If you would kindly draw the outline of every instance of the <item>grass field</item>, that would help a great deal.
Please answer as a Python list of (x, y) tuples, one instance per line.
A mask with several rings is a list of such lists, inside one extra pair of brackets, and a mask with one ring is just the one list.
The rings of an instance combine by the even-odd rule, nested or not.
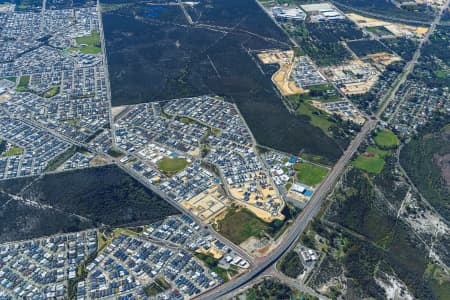
[(110, 244), (110, 243), (112, 239), (106, 237), (104, 233), (100, 232), (99, 233), (97, 239), (97, 247), (99, 252), (105, 247)]
[(433, 72), (435, 73), (434, 74), (439, 78), (444, 79), (448, 78), (449, 74), (446, 72), (442, 70), (437, 70)]
[(427, 268), (425, 274), (425, 278), (430, 281), (431, 288), (434, 295), (437, 299), (450, 299), (450, 278), (448, 274), (447, 276), (441, 268), (434, 264), (430, 263)]
[(16, 89), (19, 92), (24, 92), (28, 91), (28, 85), (30, 80), (30, 76), (28, 75), (23, 75), (25, 76), (21, 76), (19, 80), (19, 83)]
[(157, 278), (155, 281), (148, 285), (143, 288), (144, 289), (144, 293), (148, 296), (155, 296), (167, 290), (171, 287), (170, 285), (164, 278), (160, 277), (161, 278)]
[(211, 128), (211, 132), (215, 135), (219, 135), (221, 132), (221, 130), (217, 128)]
[(317, 155), (310, 153), (302, 153), (301, 156), (301, 158), (307, 161), (308, 161), (331, 167), (335, 164), (331, 162), (326, 158), (322, 156)]
[(186, 117), (181, 117), (180, 120), (181, 122), (187, 124), (193, 123), (195, 122), (191, 119)]
[(121, 235), (122, 234), (134, 237), (138, 236), (138, 233), (129, 229), (125, 228), (117, 228), (113, 230), (114, 237), (117, 237)]
[(6, 157), (10, 156), (14, 156), (21, 155), (23, 153), (23, 149), (18, 147), (12, 146), (14, 147), (10, 147), (10, 149), (2, 153), (1, 152), (1, 156)]
[(373, 146), (368, 146), (365, 151), (365, 152), (370, 153), (372, 153), (376, 155), (381, 158), (383, 158), (390, 153), (386, 150), (382, 150)]
[(294, 170), (297, 171), (297, 177), (298, 181), (310, 186), (315, 186), (319, 184), (324, 178), (327, 175), (328, 171), (327, 169), (313, 164), (307, 163), (296, 163), (294, 166)]
[(286, 184), (285, 187), (285, 188), (287, 191), (291, 188), (292, 184), (291, 182), (290, 182)]
[(383, 130), (378, 132), (374, 139), (376, 144), (380, 147), (385, 148), (390, 148), (398, 146), (400, 142), (396, 135), (391, 131), (389, 130)]
[(49, 161), (48, 162), (45, 171), (54, 171), (77, 152), (77, 147), (73, 146), (72, 146)]
[(123, 153), (120, 149), (113, 147), (112, 147), (108, 150), (108, 154), (115, 158), (117, 158), (121, 157), (125, 155), (125, 153)]
[(383, 26), (374, 26), (372, 27), (366, 27), (366, 30), (376, 35), (381, 36), (388, 35), (392, 35), (392, 33)]
[(332, 102), (337, 101), (341, 98), (337, 91), (335, 90), (333, 86), (326, 84), (321, 85), (311, 86), (305, 88), (309, 91), (305, 93), (288, 96), (288, 98), (292, 103), (296, 103), (298, 104), (302, 103), (306, 103), (313, 100), (322, 102), (326, 103), (327, 102)]
[(379, 174), (383, 170), (385, 163), (384, 157), (388, 154), (388, 151), (381, 150), (375, 147), (369, 146), (364, 153), (359, 155), (356, 160), (351, 163), (358, 168), (371, 173)]
[(257, 236), (263, 231), (268, 231), (270, 226), (266, 223), (257, 218), (253, 213), (246, 209), (235, 209), (231, 208), (227, 213), (224, 219), (218, 222), (219, 232), (232, 242), (238, 245), (245, 241), (249, 238), (253, 236)]
[(201, 260), (208, 265), (208, 267), (222, 278), (225, 282), (229, 280), (231, 276), (232, 277), (237, 274), (237, 272), (231, 268), (227, 270), (222, 268), (217, 265), (219, 261), (208, 255), (203, 254), (199, 253), (195, 253), (196, 257)]
[(185, 159), (181, 158), (164, 158), (158, 162), (158, 168), (162, 171), (168, 173), (175, 173), (182, 170), (183, 169), (188, 165), (188, 163)]
[(334, 90), (334, 87), (330, 84), (322, 84), (320, 85), (310, 86), (307, 88), (311, 91), (323, 91)]
[(99, 33), (95, 31), (92, 31), (90, 35), (86, 36), (78, 37), (77, 36), (76, 41), (79, 47), (77, 48), (69, 48), (69, 50), (78, 50), (84, 54), (96, 54), (101, 52), (101, 48), (100, 37)]
[(76, 126), (79, 124), (80, 120), (81, 119), (71, 119), (63, 121), (67, 124), (71, 125)]
[(50, 98), (58, 94), (60, 89), (58, 86), (54, 86), (44, 93), (44, 98)]
[(302, 102), (299, 106), (297, 110), (297, 114), (306, 116), (310, 118), (310, 124), (314, 126), (319, 127), (324, 133), (328, 133), (329, 129), (333, 124), (334, 123), (328, 120), (328, 115), (306, 102)]
[(310, 100), (315, 100), (323, 102), (332, 102), (337, 101), (341, 98), (339, 94), (333, 86), (329, 84), (321, 84), (323, 85), (310, 86), (308, 87)]

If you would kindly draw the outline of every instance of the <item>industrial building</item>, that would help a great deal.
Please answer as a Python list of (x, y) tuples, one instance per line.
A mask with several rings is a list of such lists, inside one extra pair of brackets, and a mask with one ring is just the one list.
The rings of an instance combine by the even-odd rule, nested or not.
[(275, 18), (279, 20), (286, 21), (294, 20), (303, 21), (305, 20), (307, 15), (306, 14), (301, 8), (297, 7), (286, 7), (274, 6), (276, 7), (272, 7), (272, 14)]

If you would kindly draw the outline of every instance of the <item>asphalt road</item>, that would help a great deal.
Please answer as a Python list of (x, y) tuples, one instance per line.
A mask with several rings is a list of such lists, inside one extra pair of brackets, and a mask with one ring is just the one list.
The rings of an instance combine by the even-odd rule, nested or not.
[[(319, 212), (326, 199), (327, 194), (335, 184), (366, 136), (374, 129), (376, 128), (377, 120), (369, 119), (333, 168), (325, 180), (318, 189), (296, 221), (280, 246), (263, 261), (258, 264), (252, 271), (243, 275), (238, 278), (210, 291), (198, 296), (197, 299), (217, 299), (222, 297), (242, 286), (263, 273), (267, 269), (273, 265), (286, 252), (292, 248), (298, 238), (305, 229), (309, 223)], [(401, 85), (412, 71), (420, 56), (422, 47), (429, 39), (440, 20), (443, 13), (450, 3), (450, 0), (447, 1), (435, 18), (432, 23), (429, 31), (425, 34), (411, 60), (405, 67), (399, 81), (389, 92), (386, 100), (377, 114), (377, 117), (381, 115), (393, 99), (398, 90)]]
[(236, 279), (225, 284), (217, 288), (198, 296), (197, 299), (217, 299), (224, 296), (230, 292), (236, 289), (250, 281), (262, 273), (271, 266), (287, 251), (294, 245), (297, 239), (306, 228), (309, 223), (319, 212), (323, 203), (325, 202), (327, 194), (334, 185), (363, 140), (369, 132), (375, 128), (376, 124), (375, 120), (369, 120), (363, 127), (360, 132), (355, 138), (344, 153), (340, 160), (336, 164), (320, 187), (313, 196), (307, 205), (299, 216), (291, 229), (286, 234), (286, 236), (281, 245), (264, 260), (254, 267), (252, 271), (241, 276)]
[[(436, 28), (437, 24), (439, 23), (443, 13), (447, 8), (450, 2), (450, 0), (446, 0), (448, 1), (441, 7), (441, 9), (431, 24), (429, 29), (421, 40), (414, 54), (412, 59), (407, 63), (401, 76), (399, 80), (395, 84), (393, 88), (387, 97), (387, 101), (384, 102), (377, 113), (377, 117), (380, 117), (384, 111), (390, 103), (394, 98), (399, 89), (402, 85), (407, 79), (409, 74), (414, 70), (414, 67), (418, 60), (420, 56), (423, 45), (428, 42), (430, 37), (433, 33)], [(400, 101), (395, 112), (391, 115), (391, 119), (395, 115), (402, 101)]]
[(378, 18), (383, 20), (387, 20), (391, 22), (408, 23), (425, 26), (432, 24), (432, 21), (424, 21), (394, 17), (389, 16), (385, 14), (381, 14), (375, 13), (361, 9), (356, 8), (352, 6), (346, 5), (342, 3), (339, 1), (334, 1), (332, 0), (331, 2), (339, 7), (340, 6), (349, 10), (352, 12), (355, 12), (360, 14), (364, 16), (369, 16), (374, 18)]
[(227, 240), (215, 231), (212, 226), (201, 221), (198, 217), (187, 210), (177, 202), (172, 200), (164, 193), (149, 183), (145, 178), (134, 172), (130, 171), (130, 169), (126, 167), (119, 163), (115, 162), (115, 164), (125, 172), (155, 193), (159, 196), (167, 201), (171, 204), (181, 212), (187, 215), (199, 224), (203, 229), (207, 231), (211, 234), (218, 240), (225, 244), (230, 248), (236, 253), (249, 262), (251, 268), (255, 267), (254, 266), (253, 258), (247, 253), (239, 247)]
[[(351, 143), (335, 166), (331, 170), (328, 176), (318, 189), (290, 229), (286, 232), (286, 236), (278, 248), (273, 251), (268, 257), (261, 261), (249, 272), (244, 274), (238, 278), (205, 293), (197, 297), (197, 299), (217, 299), (226, 295), (236, 289), (244, 285), (261, 274), (270, 267), (290, 249), (294, 246), (298, 238), (308, 225), (319, 212), (326, 199), (327, 194), (335, 184), (351, 159), (366, 136), (376, 127), (377, 121), (370, 119), (363, 127), (360, 132)], [(382, 106), (379, 112), (378, 117), (382, 113), (392, 100), (401, 84), (412, 70), (420, 55), (420, 51), (423, 45), (429, 38), (439, 22), (443, 12), (449, 4), (450, 0), (448, 0), (431, 25), (430, 29), (424, 37), (414, 55), (412, 60), (406, 66), (400, 80), (400, 84), (394, 86), (389, 92), (388, 98)], [(72, 140), (59, 134), (55, 133), (53, 134), (66, 141), (76, 145), (82, 145), (97, 154), (97, 151), (88, 146)], [(126, 168), (116, 163), (120, 167), (139, 181), (149, 186), (144, 180)], [(244, 257), (249, 257), (237, 247), (232, 248)], [(186, 211), (177, 203), (171, 203), (182, 211)], [(150, 187), (153, 191), (155, 188)], [(195, 217), (188, 213), (191, 217)], [(114, 159), (110, 158), (114, 162)]]

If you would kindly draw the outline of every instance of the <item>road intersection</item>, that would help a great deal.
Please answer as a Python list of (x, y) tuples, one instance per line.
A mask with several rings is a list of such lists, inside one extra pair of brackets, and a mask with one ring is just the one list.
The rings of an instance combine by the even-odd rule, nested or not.
[[(421, 54), (422, 47), (426, 44), (433, 33), (450, 1), (447, 0), (431, 24), (429, 29), (420, 42), (411, 60), (407, 63), (395, 84), (387, 92), (376, 115), (369, 117), (367, 121), (345, 151), (342, 156), (330, 171), (327, 177), (317, 189), (306, 206), (290, 228), (284, 233), (278, 246), (263, 258), (255, 259), (242, 249), (224, 238), (209, 225), (205, 225), (203, 229), (214, 235), (217, 239), (226, 244), (250, 263), (250, 270), (235, 279), (204, 293), (196, 298), (200, 299), (218, 299), (226, 296), (247, 285), (260, 276), (275, 276), (305, 291), (314, 292), (279, 273), (275, 271), (275, 263), (288, 251), (294, 247), (298, 239), (307, 228), (310, 223), (319, 213), (326, 202), (327, 198), (362, 143), (376, 128), (380, 117), (384, 111), (392, 102), (400, 87), (406, 80), (416, 65)], [(182, 212), (201, 224), (203, 224), (199, 218), (176, 201), (172, 200), (162, 191), (143, 177), (130, 170), (127, 166), (110, 155), (99, 150), (87, 143), (74, 139), (45, 126), (41, 123), (15, 114), (13, 117), (33, 126), (49, 132), (60, 139), (72, 145), (84, 148), (101, 157), (109, 164), (114, 164), (177, 208)], [(116, 145), (114, 130), (114, 121), (111, 111), (111, 95), (108, 78), (107, 81), (107, 96), (109, 103), (110, 131), (113, 145)], [(108, 71), (106, 57), (104, 36), (100, 16), (100, 34), (103, 45), (102, 49), (106, 76)], [(252, 136), (254, 146), (257, 143)]]
[(420, 56), (421, 50), (423, 46), (432, 34), (440, 20), (443, 13), (450, 3), (450, 0), (448, 0), (442, 7), (440, 11), (436, 16), (429, 30), (420, 43), (411, 61), (405, 67), (400, 75), (400, 80), (386, 93), (387, 97), (376, 116), (369, 119), (358, 134), (347, 148), (342, 156), (329, 173), (326, 179), (317, 190), (307, 205), (286, 234), (281, 245), (262, 261), (250, 272), (213, 290), (207, 292), (199, 296), (198, 299), (218, 299), (237, 289), (261, 274), (276, 263), (276, 261), (280, 258), (295, 245), (295, 243), (307, 227), (310, 222), (317, 216), (322, 206), (326, 201), (327, 196), (341, 176), (351, 159), (356, 152), (363, 141), (376, 127), (379, 117), (392, 101), (400, 86), (412, 71)]

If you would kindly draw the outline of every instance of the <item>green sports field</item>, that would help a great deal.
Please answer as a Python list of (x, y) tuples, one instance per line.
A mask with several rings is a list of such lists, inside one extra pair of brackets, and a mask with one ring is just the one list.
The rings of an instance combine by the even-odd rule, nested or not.
[(371, 173), (379, 174), (382, 170), (384, 166), (385, 162), (382, 158), (374, 157), (367, 157), (363, 155), (360, 155), (353, 163), (354, 166), (361, 169)]
[(68, 50), (73, 51), (77, 50), (83, 53), (84, 54), (96, 54), (101, 52), (101, 48), (100, 37), (99, 33), (95, 31), (93, 31), (90, 35), (79, 37), (75, 39), (78, 45), (78, 47), (74, 48), (73, 47), (68, 49)]
[(315, 186), (321, 183), (323, 179), (324, 179), (328, 172), (329, 171), (325, 168), (309, 163), (305, 163), (301, 162), (303, 163), (296, 163), (294, 166), (294, 170), (297, 171), (297, 178), (300, 182), (310, 186)]
[(400, 142), (396, 135), (391, 131), (389, 130), (383, 130), (378, 132), (374, 139), (376, 144), (380, 147), (385, 148), (390, 148), (398, 146)]
[(360, 154), (352, 163), (354, 166), (370, 173), (379, 174), (383, 170), (385, 163), (384, 157), (386, 157), (389, 153), (389, 151), (383, 150), (373, 146), (368, 146), (363, 154)]
[(158, 162), (158, 168), (162, 171), (168, 173), (175, 173), (182, 170), (183, 169), (188, 165), (188, 163), (185, 159), (181, 158), (168, 158), (168, 157), (163, 159)]

